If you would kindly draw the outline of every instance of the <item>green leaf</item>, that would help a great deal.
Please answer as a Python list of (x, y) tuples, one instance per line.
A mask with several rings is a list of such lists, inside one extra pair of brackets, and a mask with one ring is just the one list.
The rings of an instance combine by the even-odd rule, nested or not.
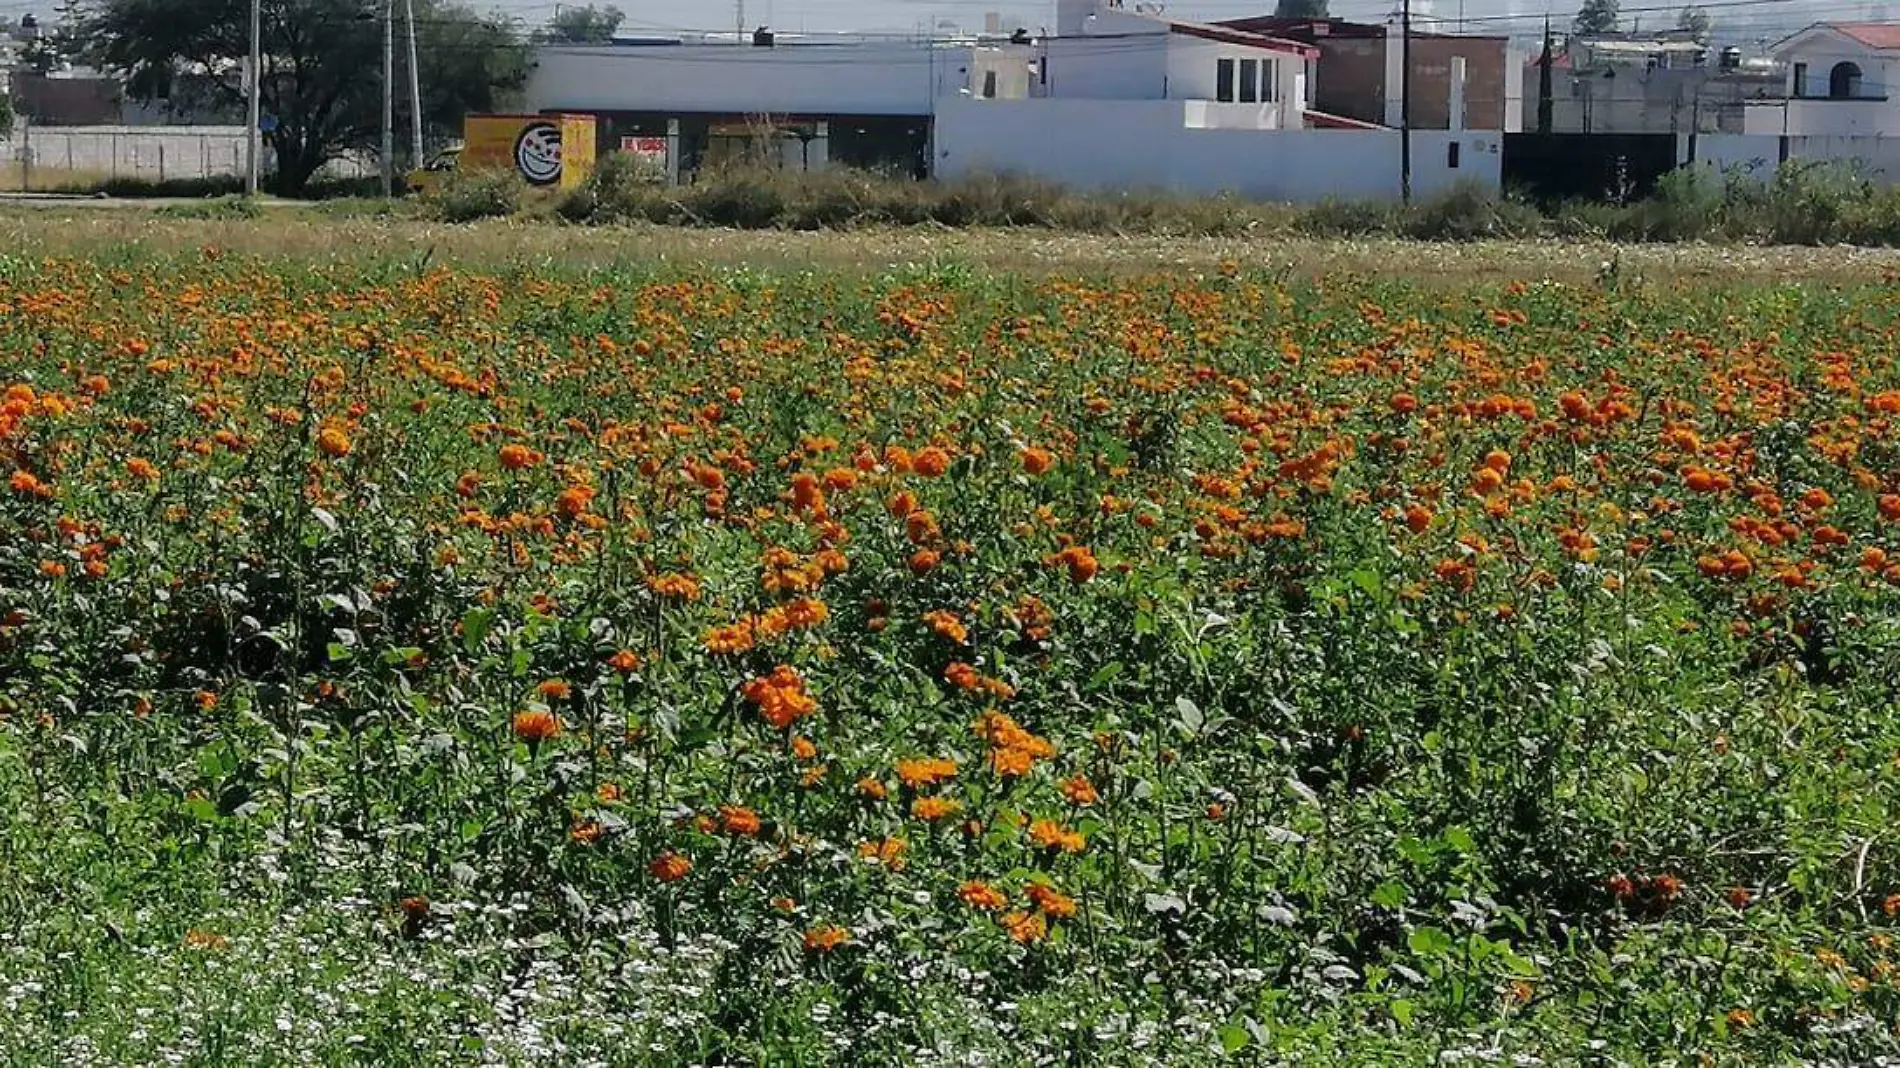
[(1119, 661), (1109, 663), (1096, 671), (1090, 678), (1087, 686), (1092, 689), (1100, 687), (1120, 676), (1124, 670), (1123, 664)]
[(1410, 1025), (1415, 1015), (1416, 1009), (1415, 1003), (1407, 999), (1394, 999), (1388, 1006), (1388, 1010), (1396, 1022), (1402, 1027), (1406, 1027)]
[(1251, 1034), (1242, 1026), (1231, 1023), (1219, 1029), (1218, 1034), (1224, 1052), (1230, 1055), (1238, 1052), (1245, 1048), (1251, 1040)]
[(1396, 910), (1404, 905), (1408, 892), (1404, 884), (1396, 881), (1387, 881), (1375, 889), (1371, 896), (1372, 903), (1381, 907)]
[(353, 656), (352, 652), (345, 644), (333, 642), (327, 645), (328, 660), (333, 663), (349, 661)]
[(1414, 929), (1408, 936), (1408, 948), (1415, 954), (1428, 957), (1443, 956), (1449, 953), (1453, 945), (1451, 937), (1442, 929), (1432, 926), (1423, 926)]
[(461, 624), (465, 651), (471, 654), (475, 653), (490, 632), (495, 619), (493, 610), (483, 608), (471, 610), (462, 617)]
[(1184, 696), (1178, 696), (1175, 700), (1176, 717), (1175, 724), (1184, 734), (1190, 737), (1197, 735), (1205, 723), (1205, 715), (1194, 702)]

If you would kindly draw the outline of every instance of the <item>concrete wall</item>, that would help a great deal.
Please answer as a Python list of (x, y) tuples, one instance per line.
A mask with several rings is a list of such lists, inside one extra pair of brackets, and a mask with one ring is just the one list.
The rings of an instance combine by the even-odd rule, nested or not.
[(1817, 136), (1900, 136), (1900, 98), (1880, 101), (1861, 100), (1797, 99), (1748, 107), (1744, 114), (1743, 133), (1766, 135)]
[[(1900, 186), (1900, 137), (1869, 137), (1791, 136), (1786, 139), (1786, 156), (1789, 161), (1814, 162), (1839, 161), (1855, 163), (1867, 177), (1884, 186)], [(1693, 147), (1695, 166), (1724, 173), (1743, 172), (1765, 181), (1775, 176), (1783, 150), (1783, 137), (1767, 135), (1703, 135), (1696, 138)], [(1691, 148), (1687, 136), (1679, 138), (1679, 158), (1687, 164)]]
[(95, 126), (73, 127), (34, 126), (23, 130), (17, 123), (11, 138), (0, 142), (0, 166), (10, 171), (3, 180), (17, 183), (24, 162), (43, 177), (65, 171), (77, 176), (171, 180), (243, 174), (246, 160), (245, 132), (242, 127), (217, 126), (197, 127)]
[(1041, 96), (1079, 99), (1156, 100), (1165, 98), (1169, 91), (1169, 34), (1152, 33), (1139, 36), (1109, 38), (1059, 37), (1048, 40), (1044, 45), (1046, 72)]
[[(1079, 100), (980, 102), (958, 100), (940, 105), (935, 138), (936, 172), (941, 177), (996, 171), (1016, 173), (1075, 187), (1121, 191), (1151, 189), (1193, 194), (1234, 193), (1251, 199), (1314, 202), (1330, 198), (1395, 200), (1399, 196), (1400, 146), (1397, 131), (1196, 129), (1186, 125), (1188, 102), (1114, 102)], [(1500, 134), (1421, 131), (1413, 135), (1414, 191), (1425, 196), (1465, 179), (1496, 189), (1501, 173)], [(1459, 168), (1449, 168), (1449, 143), (1459, 144)]]
[(536, 66), (525, 93), (528, 110), (627, 111), (671, 113), (826, 115), (928, 115), (934, 98), (981, 90), (970, 85), (972, 67), (999, 66), (1011, 54), (1026, 70), (1032, 51), (1027, 47), (985, 49), (981, 64), (972, 48), (933, 48), (910, 42), (873, 42), (847, 45), (795, 45), (767, 48), (721, 44), (614, 47), (552, 46), (536, 49)]

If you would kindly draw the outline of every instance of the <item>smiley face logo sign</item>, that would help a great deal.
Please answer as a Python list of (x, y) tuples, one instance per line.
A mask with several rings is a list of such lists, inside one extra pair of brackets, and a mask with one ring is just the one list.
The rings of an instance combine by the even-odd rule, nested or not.
[(554, 123), (538, 122), (526, 126), (518, 136), (515, 146), (515, 160), (519, 172), (531, 185), (542, 186), (554, 184), (561, 176), (562, 165), (560, 128)]

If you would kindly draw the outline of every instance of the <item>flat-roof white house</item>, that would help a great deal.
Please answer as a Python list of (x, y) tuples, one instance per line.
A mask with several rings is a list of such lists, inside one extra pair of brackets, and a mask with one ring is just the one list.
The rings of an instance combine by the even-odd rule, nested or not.
[(1772, 46), (1769, 53), (1786, 67), (1785, 99), (1758, 104), (1747, 109), (1747, 134), (1783, 134), (1795, 136), (1900, 136), (1900, 98), (1893, 93), (1894, 80), (1900, 77), (1900, 24), (1868, 23), (1817, 23)]
[(1169, 102), (1186, 128), (1299, 129), (1306, 123), (1305, 46), (1277, 38), (1124, 10), (1118, 0), (1059, 0), (1057, 33), (1037, 40), (1025, 34), (955, 40), (785, 36), (761, 30), (751, 40), (682, 38), (599, 45), (540, 46), (526, 95), (532, 110), (594, 113), (600, 118), (604, 150), (669, 137), (669, 169), (677, 173), (718, 159), (727, 146), (753, 139), (762, 124), (785, 134), (787, 161), (799, 167), (839, 163), (928, 174), (932, 169), (931, 134), (943, 101), (1051, 98)]
[[(633, 151), (663, 161), (675, 181), (742, 150), (796, 169), (839, 164), (928, 176), (1007, 172), (1111, 190), (1154, 189), (1308, 200), (1332, 196), (1397, 197), (1404, 149), (1397, 130), (1313, 111), (1309, 105), (1317, 47), (1245, 29), (1170, 18), (1152, 9), (1128, 10), (1121, 0), (1057, 0), (1055, 32), (947, 40), (782, 36), (760, 30), (749, 43), (729, 37), (539, 47), (526, 95), (531, 110), (595, 114), (605, 151)], [(1414, 132), (1411, 159), (1420, 190), (1468, 180), (1497, 185), (1501, 137), (1497, 131), (1465, 131), (1461, 119), (1449, 130)], [(1462, 116), (1463, 73), (1450, 80)]]

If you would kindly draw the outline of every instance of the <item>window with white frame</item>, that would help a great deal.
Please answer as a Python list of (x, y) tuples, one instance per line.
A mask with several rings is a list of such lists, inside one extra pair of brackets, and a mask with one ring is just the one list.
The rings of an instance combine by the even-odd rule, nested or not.
[(1222, 58), (1217, 60), (1216, 77), (1216, 101), (1224, 103), (1278, 103), (1281, 99), (1279, 80), (1280, 60), (1271, 58), (1239, 59)]

